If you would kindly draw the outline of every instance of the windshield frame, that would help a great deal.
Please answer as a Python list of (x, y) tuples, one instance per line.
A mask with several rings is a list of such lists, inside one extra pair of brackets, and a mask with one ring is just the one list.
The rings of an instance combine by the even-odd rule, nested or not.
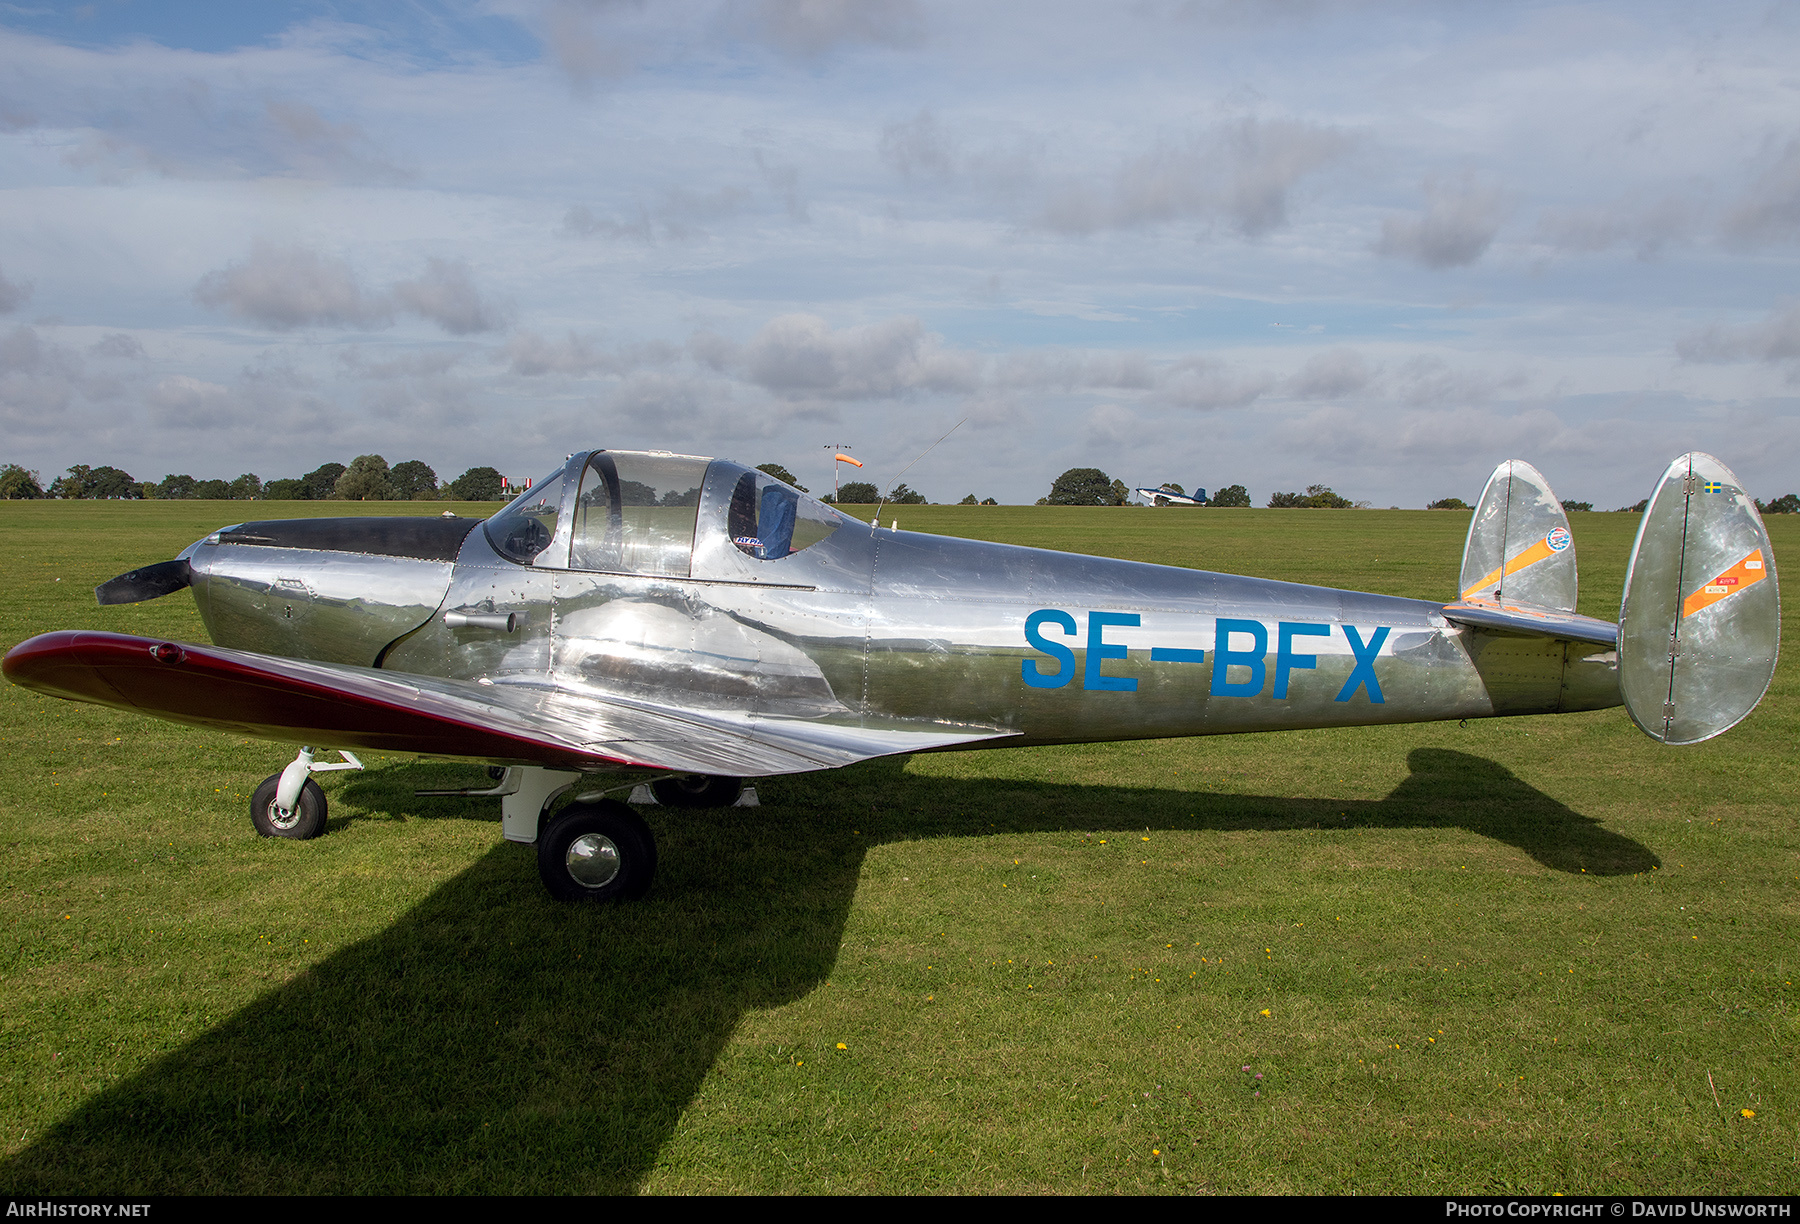
[[(570, 540), (570, 471), (578, 473), (591, 451), (568, 456), (563, 465), (520, 494), (483, 522), (483, 530), (489, 545), (497, 555), (514, 564), (537, 569), (567, 569)], [(534, 556), (523, 560), (503, 546), (503, 542), (495, 537), (497, 528), (504, 525), (503, 521), (515, 515), (515, 508), (529, 503), (532, 498), (543, 496), (544, 485), (558, 483), (556, 528), (547, 545)]]

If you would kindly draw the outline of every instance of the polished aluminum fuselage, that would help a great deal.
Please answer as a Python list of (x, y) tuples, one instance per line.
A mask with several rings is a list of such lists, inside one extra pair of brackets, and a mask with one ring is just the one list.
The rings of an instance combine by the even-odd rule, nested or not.
[(1447, 622), (1442, 604), (871, 527), (844, 516), (829, 536), (774, 562), (735, 548), (727, 522), (732, 491), (750, 470), (713, 460), (700, 483), (691, 560), (684, 575), (604, 572), (571, 567), (572, 474), (554, 540), (530, 565), (509, 560), (472, 520), (453, 560), (235, 541), (229, 528), (187, 550), (195, 594), (213, 640), (224, 647), (492, 685), (526, 685), (678, 709), (864, 727), (983, 727), (1012, 732), (1008, 745), (1097, 741), (1587, 710), (1620, 703), (1615, 652), (1600, 645), (1472, 628)]

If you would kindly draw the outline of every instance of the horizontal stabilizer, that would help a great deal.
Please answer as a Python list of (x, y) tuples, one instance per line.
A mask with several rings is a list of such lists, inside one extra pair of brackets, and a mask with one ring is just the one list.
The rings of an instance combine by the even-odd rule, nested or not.
[(880, 727), (696, 712), (606, 695), (558, 690), (546, 682), (486, 684), (322, 663), (96, 631), (66, 631), (33, 637), (5, 654), (4, 673), (13, 683), (49, 694), (262, 738), (315, 745), (576, 769), (643, 768), (732, 777), (760, 777), (837, 767), (872, 758), (1008, 737), (1018, 733), (990, 727), (924, 722), (898, 722)]
[(1694, 744), (1727, 730), (1748, 715), (1768, 689), (1779, 651), (1780, 609), (1775, 564), (1769, 538), (1752, 499), (1723, 462), (1696, 451), (1678, 458), (1664, 472), (1644, 511), (1626, 578), (1620, 618), (1619, 659), (1621, 695), (1633, 721), (1651, 737), (1669, 744)]
[(1485, 600), (1465, 600), (1443, 606), (1443, 615), (1452, 622), (1501, 633), (1590, 643), (1613, 647), (1617, 646), (1618, 626), (1606, 621), (1560, 610), (1508, 603), (1504, 605)]

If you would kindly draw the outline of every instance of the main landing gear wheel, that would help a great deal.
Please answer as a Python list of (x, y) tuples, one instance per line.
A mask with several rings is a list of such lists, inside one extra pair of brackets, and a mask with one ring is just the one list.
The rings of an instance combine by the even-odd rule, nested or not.
[(649, 890), (656, 868), (656, 850), (653, 834), (634, 810), (612, 799), (568, 805), (559, 813), (536, 843), (540, 875), (547, 890), (559, 900), (600, 902), (639, 899)]
[(265, 780), (255, 791), (251, 801), (250, 812), (252, 823), (261, 836), (304, 840), (317, 837), (325, 831), (327, 812), (326, 797), (319, 785), (310, 779), (306, 780), (292, 811), (282, 814), (277, 805), (277, 796), (282, 774), (276, 774)]
[(737, 802), (744, 789), (743, 779), (700, 775), (680, 775), (661, 778), (652, 783), (651, 789), (660, 805), (678, 808), (707, 808), (728, 807)]

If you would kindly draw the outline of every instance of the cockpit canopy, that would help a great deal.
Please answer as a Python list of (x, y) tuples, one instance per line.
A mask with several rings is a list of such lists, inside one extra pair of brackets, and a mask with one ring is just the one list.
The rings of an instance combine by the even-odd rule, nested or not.
[(711, 555), (721, 543), (745, 559), (775, 565), (827, 539), (852, 520), (767, 474), (726, 461), (667, 453), (600, 450), (574, 456), (487, 521), (484, 529), (493, 548), (509, 560), (533, 567), (683, 578), (694, 576), (696, 550)]

